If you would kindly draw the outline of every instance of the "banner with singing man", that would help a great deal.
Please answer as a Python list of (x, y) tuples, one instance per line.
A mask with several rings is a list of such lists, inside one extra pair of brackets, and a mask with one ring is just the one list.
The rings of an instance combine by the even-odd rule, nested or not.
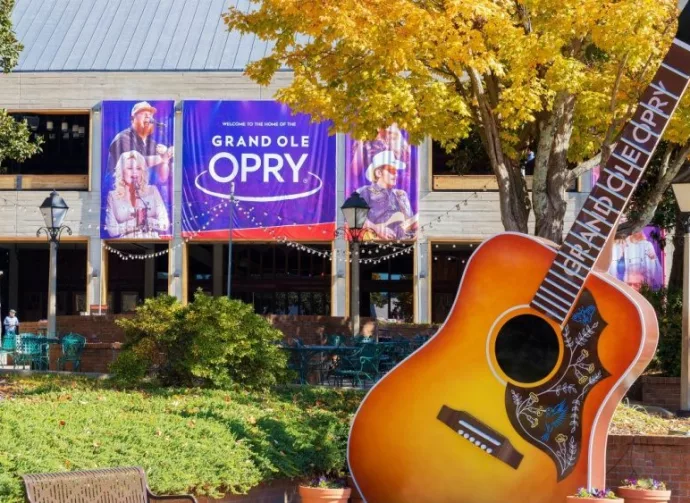
[(172, 222), (174, 135), (174, 100), (160, 101), (102, 101), (101, 200), (101, 239), (170, 239), (173, 231)]
[[(185, 101), (183, 113), (183, 180), (182, 235), (189, 238), (226, 239), (231, 229), (234, 238), (261, 240), (287, 239), (292, 240), (333, 241), (335, 226), (335, 138), (328, 135), (329, 123), (313, 123), (307, 114), (295, 114), (285, 105), (272, 101)], [(234, 186), (233, 205), (228, 204)]]
[(346, 167), (345, 196), (349, 197), (352, 192), (357, 191), (368, 203), (370, 209), (365, 226), (367, 230), (364, 234), (364, 240), (402, 241), (415, 239), (418, 226), (418, 148), (410, 144), (407, 132), (394, 124), (387, 128), (379, 130), (377, 137), (370, 141), (358, 141), (348, 136), (346, 142)]

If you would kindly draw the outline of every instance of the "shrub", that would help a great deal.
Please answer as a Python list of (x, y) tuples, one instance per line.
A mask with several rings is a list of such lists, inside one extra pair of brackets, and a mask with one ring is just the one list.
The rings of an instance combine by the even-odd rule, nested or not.
[(276, 346), (283, 336), (282, 332), (272, 327), (266, 319), (256, 314), (251, 305), (224, 297), (213, 297), (197, 292), (192, 303), (182, 306), (174, 297), (164, 296), (146, 300), (137, 310), (133, 319), (123, 319), (116, 321), (125, 331), (127, 341), (121, 354), (111, 367), (116, 381), (123, 384), (137, 384), (147, 373), (152, 375), (165, 385), (188, 385), (199, 384), (225, 387), (234, 384), (255, 388), (263, 388), (284, 382), (287, 378), (287, 355)]
[(25, 502), (20, 476), (27, 473), (57, 472), (119, 466), (142, 466), (146, 471), (153, 491), (162, 494), (192, 493), (217, 497), (226, 492), (243, 493), (263, 482), (275, 479), (307, 478), (344, 469), (349, 423), (363, 396), (362, 391), (321, 388), (278, 388), (268, 392), (262, 391), (144, 387), (125, 391), (113, 389), (109, 381), (50, 375), (25, 376), (5, 376), (0, 388), (6, 398), (0, 410), (0, 503), (21, 503)]
[(680, 376), (682, 345), (682, 291), (673, 289), (660, 289), (655, 291), (643, 285), (640, 291), (654, 307), (657, 315), (659, 326), (659, 341), (657, 351), (650, 368), (662, 372), (665, 376), (674, 377)]

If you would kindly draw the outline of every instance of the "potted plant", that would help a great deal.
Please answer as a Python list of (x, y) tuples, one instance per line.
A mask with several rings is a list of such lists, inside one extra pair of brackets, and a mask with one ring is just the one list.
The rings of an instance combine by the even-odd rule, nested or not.
[(622, 481), (622, 486), (618, 488), (617, 492), (619, 496), (623, 497), (627, 503), (654, 502), (668, 503), (671, 497), (671, 491), (667, 489), (664, 482), (651, 478), (644, 478), (640, 479), (626, 479)]
[(567, 503), (623, 503), (623, 499), (617, 497), (614, 492), (606, 489), (600, 490), (593, 488), (591, 490), (584, 488), (580, 488), (576, 494), (567, 497)]
[(302, 503), (347, 503), (351, 493), (351, 489), (346, 487), (345, 478), (337, 477), (321, 476), (299, 486), (299, 493)]

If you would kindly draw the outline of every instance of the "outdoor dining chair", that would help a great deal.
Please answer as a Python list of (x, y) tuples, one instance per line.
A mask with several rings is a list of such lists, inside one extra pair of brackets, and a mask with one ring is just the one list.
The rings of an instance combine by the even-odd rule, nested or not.
[(2, 364), (7, 366), (7, 356), (9, 355), (14, 356), (16, 349), (16, 342), (17, 334), (13, 333), (9, 333), (4, 335), (2, 339), (2, 343), (0, 346), (0, 356), (2, 356)]
[(57, 370), (64, 370), (65, 363), (70, 362), (72, 363), (73, 371), (78, 372), (80, 368), (82, 354), (86, 343), (86, 338), (78, 334), (70, 333), (63, 337), (61, 342), (62, 350), (62, 354), (57, 361)]
[(44, 355), (42, 346), (41, 337), (31, 333), (23, 333), (18, 339), (18, 340), (13, 358), (14, 367), (28, 365), (30, 369), (39, 369), (43, 368), (44, 360)]

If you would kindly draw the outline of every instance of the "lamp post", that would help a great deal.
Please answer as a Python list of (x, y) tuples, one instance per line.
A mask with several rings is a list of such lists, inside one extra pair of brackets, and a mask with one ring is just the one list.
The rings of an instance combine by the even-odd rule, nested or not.
[(360, 280), (359, 265), (359, 248), (363, 233), (364, 227), (370, 208), (366, 201), (362, 198), (358, 192), (353, 192), (351, 196), (344, 202), (341, 208), (348, 228), (352, 244), (352, 251), (351, 286), (351, 300), (350, 304), (352, 327), (352, 335), (355, 336), (359, 334), (360, 326), (359, 303), (359, 284)]
[(684, 225), (684, 259), (683, 263), (682, 338), (681, 371), (681, 394), (680, 407), (682, 412), (689, 413), (690, 409), (690, 302), (690, 180), (686, 183), (672, 183), (673, 191), (681, 212)]
[(44, 233), (48, 239), (50, 244), (49, 288), (48, 305), (48, 335), (56, 335), (56, 286), (57, 264), (57, 250), (61, 234), (66, 231), (70, 236), (72, 232), (68, 226), (61, 225), (69, 208), (66, 203), (54, 189), (40, 206), (40, 210), (43, 216), (46, 226), (38, 229), (37, 233), (37, 237)]

